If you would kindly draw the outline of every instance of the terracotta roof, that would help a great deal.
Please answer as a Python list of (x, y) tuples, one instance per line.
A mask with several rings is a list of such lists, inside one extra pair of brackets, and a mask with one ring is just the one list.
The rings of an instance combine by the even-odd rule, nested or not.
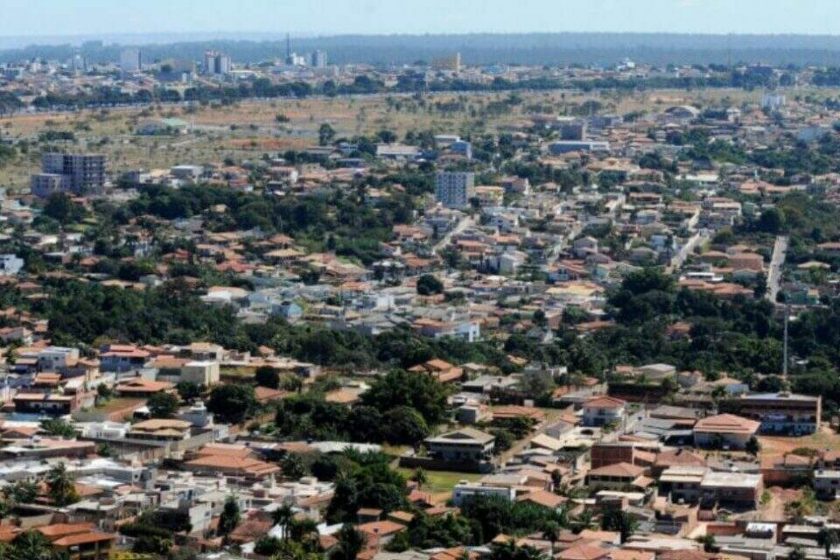
[(610, 551), (595, 545), (584, 543), (582, 544), (575, 545), (560, 552), (557, 556), (560, 560), (594, 560), (606, 557)]
[(624, 407), (627, 403), (623, 400), (608, 396), (599, 396), (586, 401), (583, 405), (584, 408), (616, 409)]
[(643, 475), (645, 468), (624, 462), (614, 464), (605, 466), (595, 469), (589, 471), (588, 475), (621, 477), (628, 478), (634, 478)]
[(753, 434), (759, 430), (760, 422), (751, 420), (731, 414), (719, 414), (721, 415), (711, 416), (698, 420), (693, 429), (695, 432), (725, 434)]
[(554, 509), (558, 507), (568, 500), (551, 492), (543, 490), (535, 490), (519, 498), (518, 501), (529, 502), (548, 508)]
[(404, 525), (391, 521), (386, 520), (384, 521), (378, 521), (361, 524), (356, 529), (368, 535), (379, 537), (395, 534), (406, 529)]

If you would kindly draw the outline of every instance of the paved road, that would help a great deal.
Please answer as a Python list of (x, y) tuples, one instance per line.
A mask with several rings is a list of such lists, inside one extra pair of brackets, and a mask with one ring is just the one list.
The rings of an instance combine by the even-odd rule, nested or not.
[(678, 271), (687, 259), (695, 247), (704, 243), (709, 239), (709, 233), (704, 230), (695, 234), (683, 245), (675, 256), (671, 259), (671, 263), (667, 268), (668, 272)]
[(774, 244), (774, 248), (767, 276), (767, 288), (766, 297), (771, 303), (776, 303), (779, 290), (782, 278), (782, 268), (785, 261), (788, 244), (788, 238), (785, 236), (777, 236)]
[(433, 246), (433, 252), (436, 253), (447, 246), (450, 242), (453, 236), (462, 232), (469, 227), (475, 224), (475, 219), (470, 216), (465, 216), (457, 225), (457, 226), (450, 231)]

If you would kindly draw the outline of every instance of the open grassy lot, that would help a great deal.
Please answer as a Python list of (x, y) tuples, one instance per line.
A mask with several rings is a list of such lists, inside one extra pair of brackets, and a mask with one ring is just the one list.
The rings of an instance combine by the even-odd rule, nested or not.
[[(425, 470), (427, 481), (423, 486), (423, 490), (434, 495), (445, 493), (451, 493), (453, 487), (461, 480), (476, 481), (483, 475), (472, 473), (466, 473), (447, 471), (437, 471)], [(397, 470), (407, 478), (410, 478), (414, 474), (414, 469), (400, 468)]]

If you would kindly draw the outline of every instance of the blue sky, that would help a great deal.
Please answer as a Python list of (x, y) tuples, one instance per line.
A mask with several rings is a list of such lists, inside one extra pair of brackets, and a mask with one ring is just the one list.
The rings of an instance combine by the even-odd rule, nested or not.
[(0, 0), (0, 36), (80, 35), (167, 32), (269, 32), (301, 34), (363, 33), (367, 34), (424, 33), (595, 31), (677, 32), (682, 33), (785, 33), (836, 34), (840, 28), (840, 0)]

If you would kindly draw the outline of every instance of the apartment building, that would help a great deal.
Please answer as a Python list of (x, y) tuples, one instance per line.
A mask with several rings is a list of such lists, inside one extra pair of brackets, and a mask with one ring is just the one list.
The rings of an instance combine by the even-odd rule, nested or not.
[(470, 199), (475, 196), (474, 173), (470, 172), (439, 172), (436, 177), (436, 201), (448, 208), (466, 208), (470, 203)]
[(67, 154), (52, 152), (42, 154), (42, 172), (32, 176), (30, 186), (33, 194), (41, 198), (47, 198), (56, 192), (65, 192), (76, 194), (99, 193), (105, 188), (106, 156), (99, 154)]

